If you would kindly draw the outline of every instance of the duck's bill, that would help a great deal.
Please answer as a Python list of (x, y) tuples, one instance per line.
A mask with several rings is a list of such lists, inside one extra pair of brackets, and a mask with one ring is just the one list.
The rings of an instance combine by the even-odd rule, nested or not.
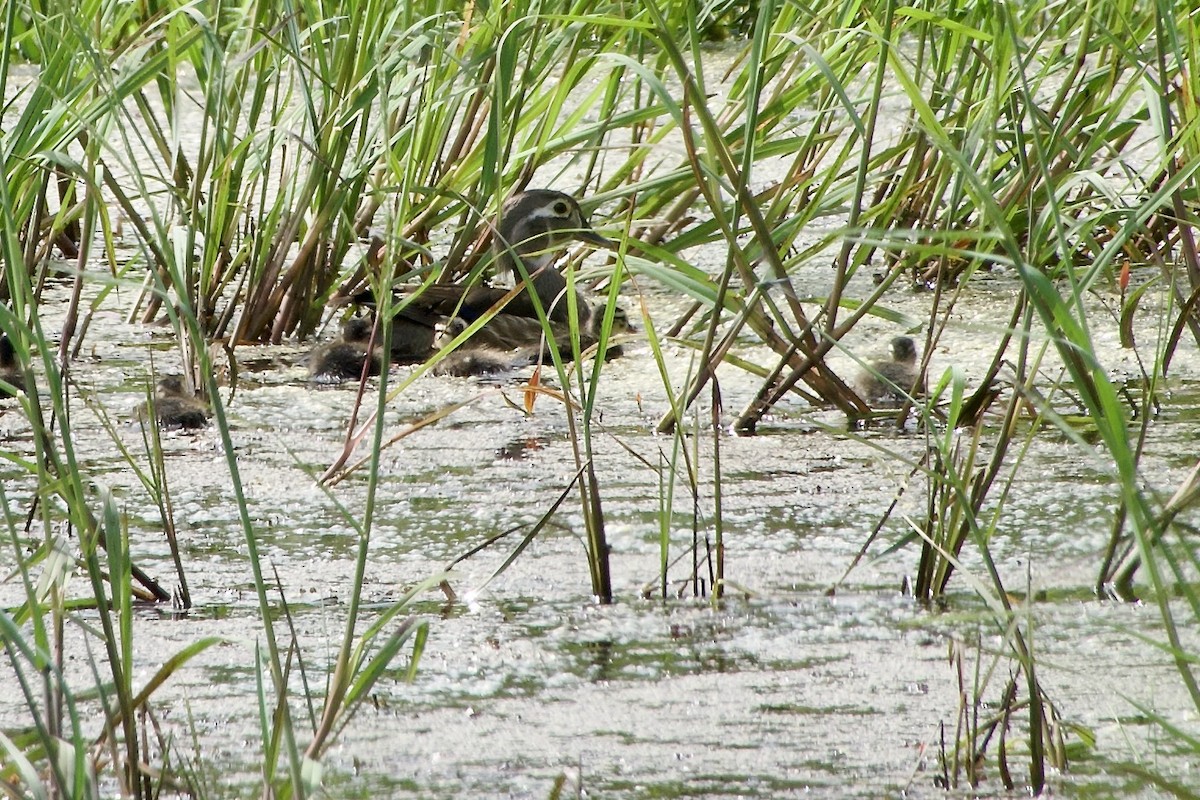
[(595, 245), (595, 246), (613, 249), (617, 248), (617, 243), (599, 234), (590, 228), (582, 228), (574, 232), (574, 238), (580, 241)]

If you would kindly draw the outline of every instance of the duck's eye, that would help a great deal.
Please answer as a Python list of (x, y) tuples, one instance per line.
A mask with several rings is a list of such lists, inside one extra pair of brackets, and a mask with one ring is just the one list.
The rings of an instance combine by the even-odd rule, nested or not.
[(557, 201), (554, 205), (552, 210), (556, 216), (565, 218), (569, 216), (570, 212), (569, 205), (563, 201)]

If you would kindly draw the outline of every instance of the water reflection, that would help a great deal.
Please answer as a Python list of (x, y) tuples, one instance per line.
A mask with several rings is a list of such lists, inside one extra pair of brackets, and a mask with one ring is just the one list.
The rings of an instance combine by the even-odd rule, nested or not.
[(528, 458), (533, 454), (545, 448), (548, 442), (547, 438), (543, 436), (523, 436), (514, 439), (495, 451), (495, 459), (500, 460), (511, 460), (518, 461)]

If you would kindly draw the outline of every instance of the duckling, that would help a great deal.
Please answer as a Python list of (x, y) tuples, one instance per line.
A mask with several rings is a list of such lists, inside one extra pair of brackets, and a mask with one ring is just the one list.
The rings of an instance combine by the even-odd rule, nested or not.
[(495, 375), (528, 366), (536, 360), (537, 352), (536, 348), (524, 348), (516, 350), (502, 350), (489, 347), (473, 349), (460, 349), (450, 354), (433, 368), (433, 374), (441, 376), (464, 377)]
[[(592, 307), (586, 325), (581, 322), (580, 346), (582, 352), (598, 344), (600, 339), (600, 334), (604, 319), (604, 306)], [(615, 307), (610, 332), (610, 337), (636, 332), (625, 309), (619, 305)], [(605, 354), (605, 360), (610, 360), (623, 355), (624, 350), (622, 344), (614, 344), (610, 338)]]
[[(474, 334), (434, 368), (434, 375), (462, 377), (492, 375), (524, 367), (537, 362), (551, 359), (549, 348), (557, 345), (561, 358), (569, 360), (572, 356), (568, 325), (551, 321), (549, 325), (553, 340), (544, 342), (542, 328), (537, 320), (513, 316), (497, 317)], [(590, 314), (586, 328), (579, 335), (581, 352), (597, 344), (603, 316), (598, 309)], [(467, 322), (459, 318), (454, 318), (442, 326), (434, 346), (441, 348), (466, 330)], [(615, 311), (611, 334), (627, 333), (633, 330), (625, 310), (619, 307)], [(608, 360), (621, 354), (621, 345), (609, 343), (605, 356)]]
[(0, 385), (0, 399), (14, 397), (16, 393), (24, 391), (24, 376), (17, 358), (15, 347), (6, 335), (0, 335), (0, 382), (9, 384), (12, 389)]
[[(529, 276), (529, 284), (511, 299), (489, 322), (489, 326), (504, 317), (537, 318), (530, 291), (536, 295), (549, 319), (564, 324), (569, 320), (565, 298), (566, 278), (552, 265), (555, 258), (572, 240), (611, 248), (615, 243), (593, 231), (574, 197), (554, 190), (532, 189), (514, 194), (504, 203), (497, 223), (493, 246), (497, 274), (522, 280), (518, 262)], [(405, 306), (394, 315), (391, 338), (392, 359), (396, 361), (425, 360), (433, 350), (438, 327), (451, 317), (458, 317), (469, 323), (478, 319), (510, 293), (509, 289), (491, 286), (432, 285), (398, 300)], [(591, 308), (579, 295), (579, 309)]]
[[(158, 425), (164, 429), (177, 428), (196, 429), (208, 425), (209, 410), (208, 405), (186, 392), (182, 378), (175, 376), (161, 378), (157, 383), (153, 406)], [(151, 411), (148, 403), (139, 407), (139, 416), (146, 418)]]
[(367, 350), (374, 323), (368, 318), (352, 318), (343, 325), (341, 338), (318, 347), (309, 355), (309, 379), (315, 383), (328, 384), (360, 379), (365, 365), (369, 376), (375, 376), (380, 374), (381, 362), (378, 353)]
[[(545, 342), (547, 359), (549, 346), (556, 346), (564, 359), (572, 356), (570, 327), (565, 323), (549, 321), (550, 337), (548, 341), (539, 320), (533, 318), (498, 314), (461, 345), (460, 349), (490, 349), (503, 351), (524, 348), (540, 348)], [(578, 336), (581, 352), (598, 343), (603, 316), (602, 310), (584, 306)], [(439, 349), (468, 328), (468, 321), (455, 317), (443, 324), (433, 345)], [(633, 331), (625, 309), (617, 306), (610, 333), (616, 335)], [(609, 357), (619, 354), (619, 345), (609, 345)]]
[(873, 361), (867, 370), (862, 371), (858, 380), (859, 391), (869, 405), (879, 408), (893, 408), (902, 404), (911, 391), (916, 396), (923, 395), (923, 386), (918, 386), (917, 353), (914, 340), (906, 335), (891, 339), (891, 360)]

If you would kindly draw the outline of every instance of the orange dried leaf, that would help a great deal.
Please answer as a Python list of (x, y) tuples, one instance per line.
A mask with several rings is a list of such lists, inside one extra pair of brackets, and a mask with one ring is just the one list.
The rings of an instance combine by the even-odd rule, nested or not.
[(528, 382), (526, 390), (524, 394), (524, 406), (527, 414), (532, 414), (538, 393), (538, 388), (540, 384), (540, 372), (541, 366), (539, 365), (532, 374)]

